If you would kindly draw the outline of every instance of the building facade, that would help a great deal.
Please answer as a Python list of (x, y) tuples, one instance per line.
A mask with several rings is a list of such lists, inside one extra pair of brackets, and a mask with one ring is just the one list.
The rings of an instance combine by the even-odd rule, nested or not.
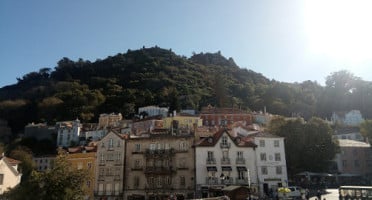
[(243, 125), (247, 125), (252, 124), (252, 114), (242, 110), (234, 108), (217, 108), (210, 106), (203, 108), (200, 114), (200, 117), (203, 121), (203, 125), (205, 126), (209, 126), (228, 127), (234, 123), (239, 121), (245, 124)]
[(288, 186), (288, 180), (286, 162), (285, 155), (284, 138), (267, 133), (262, 132), (249, 136), (254, 139), (254, 141), (257, 146), (256, 151), (255, 150), (257, 163), (256, 165), (260, 192), (261, 196), (262, 194), (269, 195), (271, 191), (276, 191), (278, 187)]
[(2, 194), (10, 189), (15, 187), (21, 182), (21, 178), (22, 174), (20, 172), (18, 168), (18, 163), (19, 165), (20, 161), (9, 158), (2, 155), (0, 159), (0, 194)]
[(72, 145), (73, 146), (79, 144), (79, 138), (81, 134), (81, 130), (82, 124), (79, 122), (81, 121), (77, 119), (73, 121), (59, 122), (56, 123), (57, 135), (57, 146), (60, 147), (68, 147)]
[(125, 195), (125, 199), (140, 199), (144, 200), (167, 199), (175, 195), (178, 199), (189, 199), (194, 197), (194, 189), (195, 181), (194, 172), (195, 168), (193, 160), (195, 156), (192, 146), (193, 142), (193, 135), (172, 135), (165, 129), (162, 131), (155, 131), (145, 136), (133, 136), (127, 140), (126, 163), (125, 175), (126, 179)]
[(258, 182), (256, 168), (255, 151), (256, 145), (251, 141), (245, 141), (238, 137), (232, 137), (230, 133), (225, 129), (219, 129), (213, 136), (201, 139), (195, 146), (196, 156), (195, 155), (196, 175), (196, 198), (203, 198), (216, 196), (220, 196), (225, 187), (234, 185), (237, 186), (242, 186), (251, 187), (253, 192), (256, 187)]
[(90, 200), (94, 199), (94, 193), (95, 177), (96, 155), (96, 151), (95, 147), (79, 147), (72, 149), (70, 148), (66, 157), (68, 161), (74, 169), (83, 170), (87, 170), (88, 174), (88, 178), (85, 181), (84, 185), (83, 185), (85, 193), (85, 198), (86, 200)]
[(95, 178), (94, 198), (98, 200), (104, 199), (107, 200), (123, 200), (124, 182), (124, 170), (125, 142), (125, 136), (111, 131), (97, 143), (97, 154), (95, 175), (96, 179)]

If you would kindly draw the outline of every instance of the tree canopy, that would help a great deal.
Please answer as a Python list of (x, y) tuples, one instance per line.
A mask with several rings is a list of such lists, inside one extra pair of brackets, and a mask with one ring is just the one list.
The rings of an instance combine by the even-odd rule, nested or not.
[(329, 166), (330, 162), (334, 157), (338, 150), (338, 144), (332, 137), (332, 128), (325, 122), (318, 118), (312, 118), (307, 122), (306, 122), (299, 118), (292, 120), (286, 120), (283, 118), (278, 118), (271, 121), (269, 128), (270, 132), (279, 136), (285, 137), (285, 146), (287, 166), (289, 172), (293, 174), (304, 171), (324, 172), (329, 170)]
[(52, 123), (59, 121), (78, 118), (85, 122), (96, 121), (100, 113), (120, 112), (127, 118), (133, 115), (140, 106), (154, 105), (165, 106), (175, 110), (184, 109), (192, 109), (199, 110), (203, 106), (210, 104), (215, 106), (236, 107), (246, 110), (259, 111), (266, 107), (270, 113), (286, 116), (299, 116), (309, 119), (313, 116), (324, 118), (329, 118), (334, 111), (346, 111), (352, 109), (360, 109), (364, 117), (372, 117), (372, 82), (364, 81), (347, 71), (334, 72), (326, 78), (326, 87), (308, 80), (301, 83), (286, 83), (268, 79), (262, 75), (251, 70), (238, 67), (232, 58), (226, 59), (220, 52), (214, 53), (195, 53), (189, 58), (177, 55), (170, 50), (154, 47), (132, 50), (92, 62), (79, 58), (77, 62), (65, 57), (58, 61), (54, 69), (48, 68), (43, 68), (38, 71), (29, 73), (18, 79), (18, 83), (13, 85), (0, 88), (0, 118), (7, 120), (14, 133), (20, 132), (28, 122), (45, 122)]
[(81, 169), (73, 169), (68, 162), (65, 154), (60, 152), (56, 158), (54, 164), (53, 168), (49, 171), (43, 172), (32, 171), (30, 178), (26, 181), (14, 188), (4, 194), (4, 198), (15, 200), (83, 200), (85, 192), (83, 190), (83, 185), (88, 176), (88, 171)]

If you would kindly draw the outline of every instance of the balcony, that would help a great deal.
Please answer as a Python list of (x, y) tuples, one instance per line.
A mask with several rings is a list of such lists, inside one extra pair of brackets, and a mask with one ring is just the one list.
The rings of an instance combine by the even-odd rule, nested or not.
[(206, 162), (208, 166), (209, 165), (212, 164), (216, 164), (216, 159), (214, 158), (207, 158)]
[(165, 157), (172, 156), (176, 153), (175, 152), (173, 148), (169, 149), (146, 149), (145, 154), (145, 156), (150, 157)]
[(246, 177), (242, 178), (235, 178), (235, 184), (238, 185), (248, 185), (248, 178)]
[(220, 146), (220, 148), (230, 148), (231, 147), (231, 143), (222, 143), (221, 141)]
[(246, 163), (244, 158), (237, 158), (236, 160), (236, 164), (245, 164)]
[(139, 171), (143, 170), (143, 166), (134, 166), (130, 169), (133, 171)]
[(230, 164), (231, 162), (230, 163), (230, 158), (221, 158), (221, 164)]
[(221, 184), (224, 185), (232, 185), (233, 183), (233, 178), (228, 177), (224, 177), (226, 178), (220, 180)]
[(218, 182), (219, 178), (215, 177), (206, 177), (206, 183), (205, 181), (206, 185), (218, 185)]
[(172, 168), (174, 167), (146, 167), (145, 170), (145, 174), (171, 174), (176, 171)]

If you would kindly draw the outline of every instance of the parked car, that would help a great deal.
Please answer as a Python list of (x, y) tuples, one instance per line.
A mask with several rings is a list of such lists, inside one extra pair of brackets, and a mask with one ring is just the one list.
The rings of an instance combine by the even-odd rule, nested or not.
[(286, 187), (286, 188), (285, 192), (282, 192), (278, 191), (278, 197), (281, 199), (287, 199), (285, 198), (294, 199), (301, 199), (301, 192), (302, 188), (297, 186), (290, 186)]

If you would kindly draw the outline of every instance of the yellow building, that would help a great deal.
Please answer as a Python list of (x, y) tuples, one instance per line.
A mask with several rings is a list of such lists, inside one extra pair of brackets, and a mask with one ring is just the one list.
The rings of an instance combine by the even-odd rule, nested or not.
[(163, 118), (164, 124), (164, 128), (171, 129), (173, 124), (173, 128), (184, 129), (190, 129), (194, 131), (195, 128), (197, 127), (201, 127), (203, 122), (203, 120), (198, 116), (182, 114), (179, 115), (170, 117)]
[(96, 151), (96, 147), (77, 147), (75, 148), (69, 148), (68, 151), (67, 159), (71, 164), (72, 167), (76, 169), (86, 169), (89, 174), (89, 178), (85, 181), (84, 188), (85, 192), (86, 190), (86, 195), (85, 199), (90, 199), (88, 200), (94, 199), (94, 193), (95, 173)]

